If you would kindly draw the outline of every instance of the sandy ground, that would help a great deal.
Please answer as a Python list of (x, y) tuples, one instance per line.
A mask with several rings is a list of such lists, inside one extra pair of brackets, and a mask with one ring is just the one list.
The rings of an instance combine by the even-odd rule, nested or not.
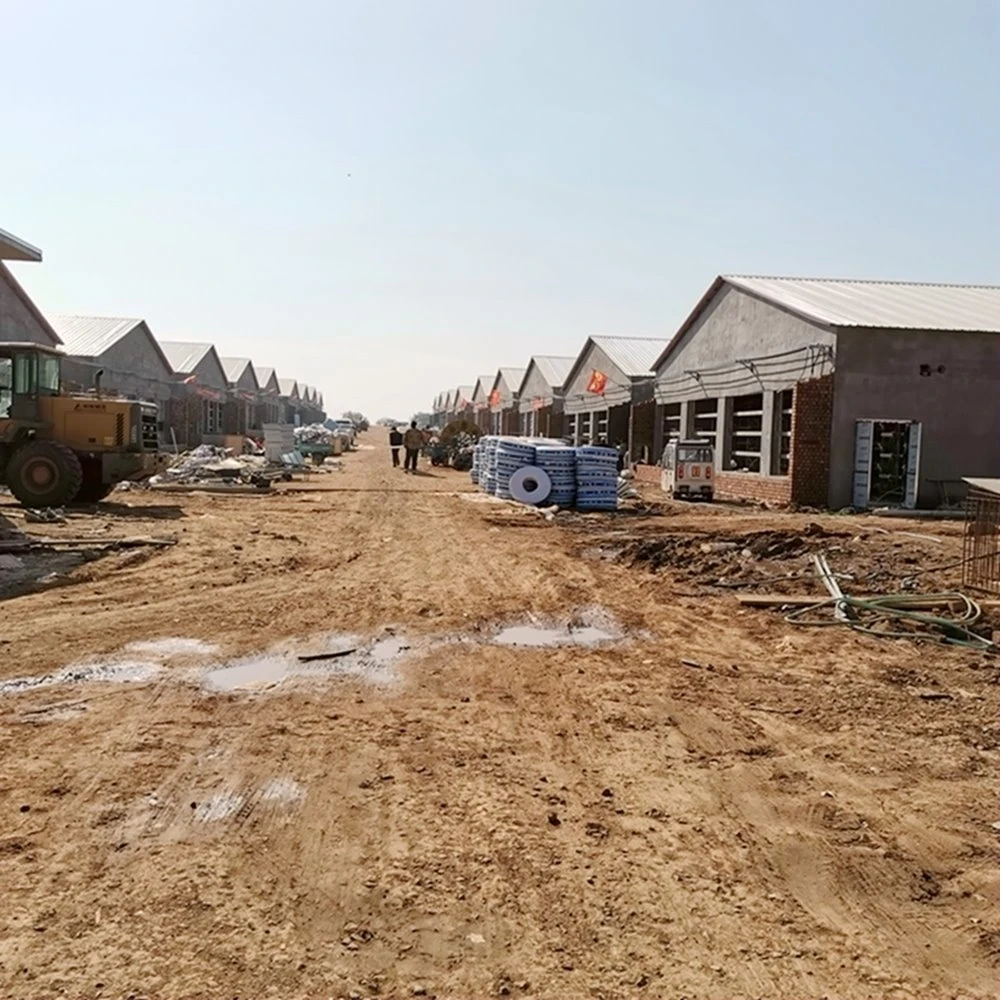
[[(879, 522), (892, 531), (930, 532), (941, 541), (873, 534), (873, 520), (666, 506), (647, 517), (561, 516), (552, 521), (464, 498), (468, 476), (436, 469), (414, 478), (393, 470), (377, 435), (344, 468), (266, 499), (122, 493), (97, 515), (53, 530), (176, 535), (174, 549), (117, 554), (73, 570), (73, 584), (4, 601), (0, 680), (49, 675), (69, 665), (132, 662), (123, 682), (64, 681), (0, 695), (0, 997), (283, 997), (991, 998), (998, 988), (998, 663), (972, 651), (788, 625), (777, 611), (744, 610), (712, 580), (761, 575), (731, 551), (705, 560), (696, 545), (653, 571), (627, 547), (635, 538), (734, 537), (765, 530), (813, 540), (765, 565), (793, 571), (823, 547), (879, 590), (892, 589), (893, 574), (948, 562), (958, 553), (958, 526)], [(217, 690), (205, 686), (205, 673), (249, 654), (356, 646), (395, 635), (410, 645), (397, 659), (352, 655), (270, 686)], [(508, 648), (490, 638), (511, 621), (583, 618), (597, 605), (626, 633), (623, 640), (591, 647)], [(214, 644), (216, 652), (127, 650), (128, 644), (174, 637)], [(957, 585), (957, 571), (933, 574), (934, 587)], [(817, 588), (796, 578), (784, 593)]]

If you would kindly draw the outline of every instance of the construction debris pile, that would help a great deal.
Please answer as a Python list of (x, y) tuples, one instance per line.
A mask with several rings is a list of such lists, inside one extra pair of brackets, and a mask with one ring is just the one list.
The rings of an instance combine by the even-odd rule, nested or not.
[(487, 494), (533, 506), (575, 507), (587, 511), (612, 511), (617, 509), (619, 499), (618, 452), (612, 448), (587, 446), (573, 447), (560, 440), (544, 438), (518, 438), (487, 435), (480, 439), (474, 450), (470, 477)]

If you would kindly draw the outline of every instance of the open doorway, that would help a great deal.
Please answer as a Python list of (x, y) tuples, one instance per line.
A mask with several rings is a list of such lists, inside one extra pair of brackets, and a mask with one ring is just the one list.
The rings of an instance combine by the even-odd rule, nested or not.
[(876, 506), (893, 506), (911, 508), (916, 507), (919, 478), (921, 426), (918, 422), (891, 420), (858, 420), (856, 424), (855, 458), (853, 492), (853, 507), (861, 509)]

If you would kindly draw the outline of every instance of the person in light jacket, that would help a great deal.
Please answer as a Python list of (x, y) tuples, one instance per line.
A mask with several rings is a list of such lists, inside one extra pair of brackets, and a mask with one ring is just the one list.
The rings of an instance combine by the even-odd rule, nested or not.
[(425, 442), (424, 434), (418, 429), (416, 421), (412, 421), (409, 428), (403, 436), (403, 443), (405, 450), (405, 457), (404, 472), (416, 473), (419, 453)]

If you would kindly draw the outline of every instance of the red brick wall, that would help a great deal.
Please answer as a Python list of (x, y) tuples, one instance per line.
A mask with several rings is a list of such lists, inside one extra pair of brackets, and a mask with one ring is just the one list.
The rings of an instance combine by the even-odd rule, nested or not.
[(720, 472), (715, 475), (715, 496), (726, 499), (742, 499), (771, 504), (785, 505), (791, 502), (792, 486), (790, 477), (761, 475), (756, 473)]
[(791, 488), (790, 501), (798, 505), (823, 507), (828, 505), (831, 435), (834, 390), (833, 375), (828, 375), (797, 383), (794, 392), (791, 437), (790, 472)]
[(638, 464), (634, 467), (635, 479), (641, 482), (660, 484), (662, 468), (656, 465)]

